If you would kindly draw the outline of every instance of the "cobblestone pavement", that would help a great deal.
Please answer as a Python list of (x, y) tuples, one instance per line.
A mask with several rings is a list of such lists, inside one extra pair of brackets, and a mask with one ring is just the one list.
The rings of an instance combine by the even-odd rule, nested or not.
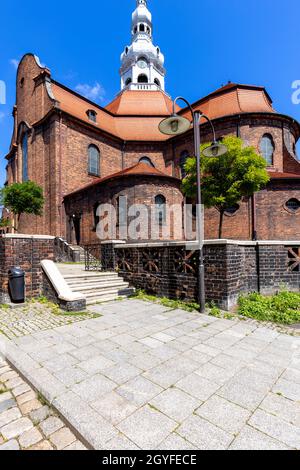
[(33, 389), (26, 383), (22, 379), (19, 374), (10, 367), (4, 359), (0, 357), (0, 450), (85, 450), (85, 447), (64, 424), (52, 408), (41, 401)]
[(267, 328), (255, 322), (221, 319), (190, 313), (136, 300), (128, 300), (90, 308), (92, 312), (101, 313), (101, 317), (38, 332), (0, 344), (7, 357), (94, 449), (138, 449), (181, 450), (192, 449), (300, 449), (300, 339)]
[(14, 309), (0, 307), (0, 332), (8, 338), (11, 339), (31, 334), (38, 331), (51, 329), (56, 327), (74, 323), (93, 317), (92, 312), (88, 315), (69, 314), (63, 313), (61, 314), (60, 310), (54, 307), (55, 313), (49, 304), (45, 304), (33, 302), (29, 302), (23, 307), (12, 308)]

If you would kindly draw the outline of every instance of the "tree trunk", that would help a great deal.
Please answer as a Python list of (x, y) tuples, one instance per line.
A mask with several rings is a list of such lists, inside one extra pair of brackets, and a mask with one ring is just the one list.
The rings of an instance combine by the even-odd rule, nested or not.
[(219, 239), (223, 238), (222, 237), (223, 222), (224, 218), (224, 209), (220, 209), (220, 213), (219, 228)]

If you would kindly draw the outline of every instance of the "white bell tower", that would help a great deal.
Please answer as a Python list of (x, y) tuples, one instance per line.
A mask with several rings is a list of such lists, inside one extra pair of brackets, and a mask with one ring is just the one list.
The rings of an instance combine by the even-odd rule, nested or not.
[(165, 90), (165, 76), (166, 72), (164, 68), (164, 57), (158, 46), (154, 46), (152, 39), (152, 16), (147, 7), (147, 0), (137, 0), (137, 6), (132, 15), (132, 28), (131, 32), (132, 38), (131, 45), (126, 47), (121, 56), (121, 67), (120, 71), (121, 79), (121, 90), (125, 89), (136, 90), (149, 90), (147, 91)]

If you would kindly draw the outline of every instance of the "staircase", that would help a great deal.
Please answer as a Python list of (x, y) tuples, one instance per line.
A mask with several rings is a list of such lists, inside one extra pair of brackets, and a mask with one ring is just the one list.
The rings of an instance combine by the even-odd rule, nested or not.
[(108, 272), (86, 271), (83, 265), (73, 264), (57, 264), (57, 266), (62, 275), (73, 292), (78, 292), (84, 295), (88, 305), (116, 300), (118, 298), (125, 298), (134, 293), (134, 288), (129, 288), (129, 283), (125, 282), (116, 272)]

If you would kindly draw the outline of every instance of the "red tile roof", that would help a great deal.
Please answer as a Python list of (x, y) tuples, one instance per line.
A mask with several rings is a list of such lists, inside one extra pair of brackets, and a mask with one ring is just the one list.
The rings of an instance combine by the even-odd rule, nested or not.
[(146, 163), (140, 162), (138, 164), (102, 178), (97, 179), (91, 183), (82, 187), (75, 191), (66, 195), (65, 198), (71, 195), (82, 191), (99, 184), (115, 179), (130, 176), (153, 176), (172, 179), (179, 181), (179, 179), (172, 176), (166, 174)]
[[(51, 82), (54, 96), (62, 110), (69, 114), (125, 141), (163, 141), (171, 138), (160, 133), (158, 126), (161, 120), (172, 113), (172, 101), (163, 91), (134, 91), (126, 90), (121, 93), (105, 108), (93, 103), (81, 96), (56, 82)], [(269, 96), (264, 88), (255, 86), (234, 84), (228, 84), (193, 104), (193, 109), (199, 109), (212, 119), (238, 114), (258, 112), (275, 113)], [(97, 123), (90, 122), (87, 115), (89, 108), (97, 112)], [(177, 108), (178, 112), (190, 119), (190, 113), (187, 107), (183, 109)]]
[(298, 174), (294, 173), (280, 172), (271, 172), (270, 170), (269, 175), (271, 179), (300, 179), (300, 173)]

